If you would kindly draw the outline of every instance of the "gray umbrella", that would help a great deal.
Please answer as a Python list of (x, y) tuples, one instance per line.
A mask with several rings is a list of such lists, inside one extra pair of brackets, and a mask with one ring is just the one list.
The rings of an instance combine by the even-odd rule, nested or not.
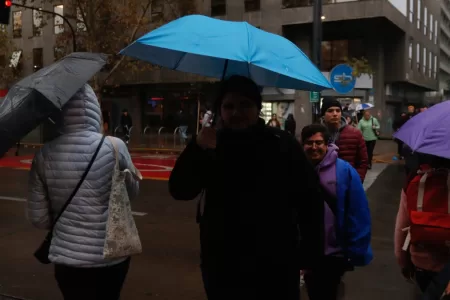
[(34, 129), (43, 121), (56, 112), (60, 111), (67, 101), (87, 82), (106, 64), (107, 58), (106, 54), (86, 53), (72, 53), (55, 63), (38, 71), (16, 83), (9, 91), (0, 106), (0, 157), (5, 153), (18, 141)]

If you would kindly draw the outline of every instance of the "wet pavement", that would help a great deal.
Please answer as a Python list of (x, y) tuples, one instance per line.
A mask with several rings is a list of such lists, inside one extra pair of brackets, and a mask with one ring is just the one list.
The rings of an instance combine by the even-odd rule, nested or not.
[[(133, 204), (133, 211), (140, 212), (136, 218), (144, 249), (144, 253), (133, 258), (130, 271), (123, 292), (122, 299), (205, 300), (198, 266), (199, 262), (199, 252), (198, 229), (195, 223), (195, 202), (177, 202), (171, 199), (167, 191), (167, 182), (148, 180), (141, 185), (140, 197)], [(33, 229), (27, 222), (24, 215), (27, 184), (27, 172), (23, 170), (15, 170), (0, 168), (0, 254), (0, 292), (33, 300), (58, 300), (62, 299), (55, 283), (52, 267), (39, 264), (31, 254), (43, 239), (45, 232)], [(403, 184), (402, 166), (378, 164), (368, 173), (368, 195), (373, 217), (373, 244), (375, 259), (371, 265), (346, 275), (345, 300), (415, 299), (415, 288), (403, 280), (397, 267), (393, 253), (393, 231), (400, 191)]]

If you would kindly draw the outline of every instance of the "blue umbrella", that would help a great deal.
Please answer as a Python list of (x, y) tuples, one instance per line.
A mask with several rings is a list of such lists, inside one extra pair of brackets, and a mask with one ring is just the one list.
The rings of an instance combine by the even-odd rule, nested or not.
[(121, 54), (142, 60), (171, 69), (221, 79), (233, 75), (241, 75), (251, 78), (259, 85), (313, 91), (320, 91), (331, 87), (329, 82), (301, 50), (288, 40), (278, 35), (272, 34), (256, 28), (245, 22), (234, 22), (215, 19), (200, 15), (190, 15), (171, 22), (141, 37), (120, 52)]

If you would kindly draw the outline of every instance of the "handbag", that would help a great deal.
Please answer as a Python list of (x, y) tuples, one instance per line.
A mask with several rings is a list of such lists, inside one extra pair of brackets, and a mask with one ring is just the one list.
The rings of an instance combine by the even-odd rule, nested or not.
[(51, 262), (48, 257), (53, 236), (53, 231), (57, 222), (64, 212), (72, 200), (84, 181), (96, 158), (104, 141), (105, 136), (103, 136), (96, 150), (87, 167), (77, 185), (62, 208), (57, 216), (53, 221), (51, 225), (51, 229), (50, 229), (40, 247), (35, 251), (34, 255), (37, 260), (43, 264), (50, 264)]
[(113, 259), (126, 257), (142, 253), (142, 247), (137, 228), (132, 214), (130, 201), (127, 190), (125, 181), (127, 173), (140, 179), (142, 178), (138, 170), (132, 170), (126, 169), (122, 172), (119, 167), (119, 153), (116, 145), (113, 139), (110, 139), (114, 147), (114, 154), (116, 159), (112, 181), (109, 205), (108, 217), (106, 227), (106, 233), (103, 251), (103, 255), (105, 259)]
[(374, 133), (377, 137), (380, 136), (380, 131), (379, 131), (375, 129), (373, 129), (374, 124), (374, 120), (372, 116), (372, 129)]

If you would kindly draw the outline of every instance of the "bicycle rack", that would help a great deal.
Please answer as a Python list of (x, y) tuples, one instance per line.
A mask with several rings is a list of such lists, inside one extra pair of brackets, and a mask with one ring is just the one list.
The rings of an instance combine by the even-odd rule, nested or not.
[(181, 133), (180, 132), (180, 127), (176, 127), (173, 133), (173, 147), (176, 148), (177, 144), (177, 139), (180, 139), (181, 137), (181, 136), (177, 138), (177, 134)]
[(167, 141), (167, 137), (165, 136), (161, 138), (161, 132), (166, 128), (162, 126), (162, 127), (159, 128), (158, 133), (158, 146), (161, 148), (163, 148)]
[(117, 132), (120, 128), (120, 126), (117, 126), (114, 131), (114, 136), (117, 137)]

